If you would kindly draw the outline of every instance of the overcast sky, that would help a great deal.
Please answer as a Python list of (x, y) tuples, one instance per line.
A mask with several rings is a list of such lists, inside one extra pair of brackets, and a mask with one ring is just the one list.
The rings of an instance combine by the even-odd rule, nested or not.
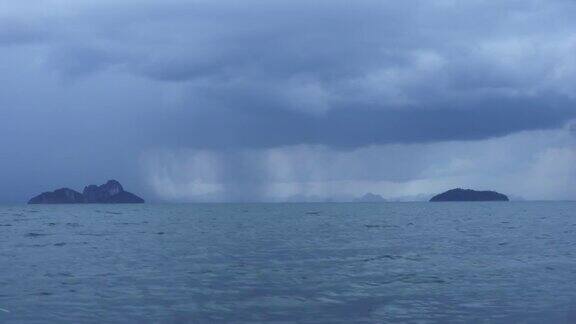
[(189, 0), (102, 0), (98, 1), (26, 0), (0, 2), (0, 202), (23, 202), (37, 193), (65, 186), (80, 190), (88, 183), (101, 183), (113, 178), (150, 201), (262, 201), (346, 199), (372, 192), (388, 198), (419, 198), (455, 187), (491, 189), (527, 199), (576, 199), (576, 1), (566, 0), (423, 0), (419, 1)]

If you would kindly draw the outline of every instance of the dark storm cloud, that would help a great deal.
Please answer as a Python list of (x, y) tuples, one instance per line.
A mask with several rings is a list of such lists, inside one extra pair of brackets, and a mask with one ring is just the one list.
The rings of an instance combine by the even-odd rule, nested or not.
[(78, 7), (77, 14), (66, 16), (70, 23), (56, 32), (61, 36), (49, 50), (49, 65), (64, 76), (77, 77), (113, 70), (145, 77), (160, 83), (176, 83), (185, 87), (185, 97), (175, 113), (159, 115), (152, 110), (142, 111), (145, 127), (162, 119), (161, 127), (150, 125), (152, 132), (174, 143), (205, 147), (212, 145), (253, 147), (309, 143), (339, 146), (483, 139), (524, 130), (558, 127), (574, 117), (574, 103), (568, 83), (574, 80), (573, 51), (576, 47), (573, 3), (565, 1), (533, 2), (505, 1), (497, 4), (484, 2), (416, 1), (401, 2), (369, 1), (269, 2), (200, 1), (192, 2), (173, 1), (161, 5), (148, 1), (139, 6), (132, 2)]
[[(455, 107), (436, 107), (414, 110), (405, 109), (389, 110), (374, 108), (335, 108), (321, 115), (312, 115), (302, 112), (287, 110), (271, 110), (264, 107), (232, 111), (214, 108), (198, 111), (190, 115), (170, 116), (163, 120), (156, 120), (154, 125), (148, 125), (146, 129), (155, 130), (154, 137), (159, 143), (177, 143), (182, 146), (201, 148), (231, 148), (244, 147), (251, 148), (306, 144), (319, 144), (342, 148), (350, 148), (372, 145), (400, 143), (407, 144), (457, 140), (477, 140), (506, 135), (516, 132), (543, 129), (552, 129), (562, 127), (566, 121), (576, 117), (576, 112), (570, 101), (561, 101), (563, 105), (553, 105), (554, 100), (539, 102), (532, 102), (528, 100), (506, 100), (502, 99), (471, 104), (465, 108)], [(231, 114), (236, 118), (228, 118)]]

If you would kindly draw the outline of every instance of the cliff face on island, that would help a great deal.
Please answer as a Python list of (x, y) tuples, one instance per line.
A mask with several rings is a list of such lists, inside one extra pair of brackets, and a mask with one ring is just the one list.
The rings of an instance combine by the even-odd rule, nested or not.
[(93, 203), (144, 203), (145, 201), (141, 198), (129, 192), (125, 191), (120, 183), (115, 180), (110, 180), (106, 183), (99, 186), (93, 185), (89, 185), (84, 188), (83, 194), (68, 188), (59, 189), (52, 192), (45, 192), (29, 200), (28, 204), (70, 204)]
[(118, 181), (114, 180), (110, 180), (105, 184), (99, 186), (93, 185), (86, 186), (83, 191), (83, 195), (86, 203), (106, 203), (128, 201), (132, 202), (136, 196), (132, 194), (125, 191), (122, 186)]
[(458, 189), (453, 189), (432, 197), (430, 201), (433, 202), (456, 201), (510, 201), (506, 195), (493, 191), (477, 191), (469, 189), (465, 189), (457, 188)]

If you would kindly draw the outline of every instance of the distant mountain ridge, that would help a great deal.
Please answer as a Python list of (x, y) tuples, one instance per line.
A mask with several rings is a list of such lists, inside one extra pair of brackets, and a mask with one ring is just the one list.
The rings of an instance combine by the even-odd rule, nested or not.
[(89, 185), (84, 188), (83, 193), (81, 193), (69, 188), (64, 188), (58, 189), (52, 192), (45, 192), (32, 198), (28, 202), (28, 204), (81, 204), (100, 203), (107, 204), (130, 203), (145, 203), (144, 199), (141, 198), (132, 193), (125, 191), (121, 184), (115, 180), (110, 180), (104, 184), (99, 186), (95, 185)]

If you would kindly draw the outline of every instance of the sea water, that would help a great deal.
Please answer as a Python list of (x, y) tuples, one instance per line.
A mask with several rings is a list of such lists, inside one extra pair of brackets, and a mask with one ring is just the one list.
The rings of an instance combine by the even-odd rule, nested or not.
[(329, 323), (371, 323), (394, 322), (419, 323), (467, 322), (510, 323), (576, 323), (576, 202), (502, 202), (496, 203), (256, 204), (108, 205), (26, 205), (0, 206), (0, 323), (246, 323), (269, 322)]

